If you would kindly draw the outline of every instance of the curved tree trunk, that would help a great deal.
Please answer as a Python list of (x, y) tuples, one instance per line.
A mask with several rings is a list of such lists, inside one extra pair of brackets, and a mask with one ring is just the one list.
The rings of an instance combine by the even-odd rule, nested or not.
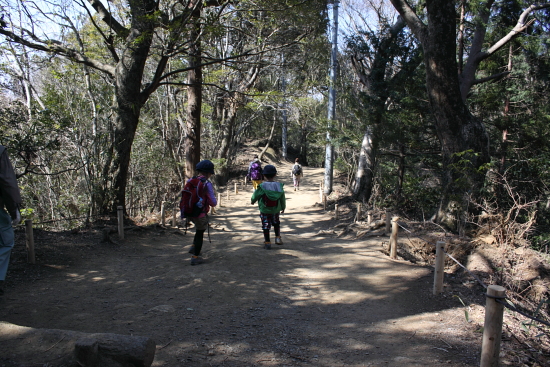
[(372, 127), (368, 126), (364, 134), (361, 147), (355, 179), (352, 189), (353, 190), (354, 200), (362, 202), (368, 201), (372, 192), (374, 173), (375, 155), (373, 145)]
[(390, 0), (422, 44), (424, 54), (424, 62), (426, 70), (426, 85), (431, 107), (435, 118), (435, 127), (441, 146), (443, 166), (441, 202), (435, 217), (436, 221), (453, 230), (461, 229), (468, 204), (468, 194), (480, 188), (484, 177), (480, 168), (490, 160), (489, 151), (489, 138), (482, 123), (470, 113), (461, 95), (456, 56), (456, 10), (453, 2), (444, 0), (430, 0), (426, 1), (427, 15), (427, 26), (420, 20), (405, 0)]
[(126, 39), (128, 47), (122, 53), (115, 72), (115, 96), (117, 107), (117, 112), (114, 117), (114, 150), (115, 156), (112, 162), (111, 172), (113, 177), (113, 200), (111, 209), (115, 214), (118, 206), (125, 206), (127, 179), (131, 155), (131, 150), (139, 120), (141, 109), (145, 101), (141, 94), (141, 83), (145, 66), (152, 42), (155, 27), (154, 20), (147, 16), (156, 9), (156, 1), (146, 0), (143, 5), (133, 9), (135, 19), (132, 25), (132, 30)]

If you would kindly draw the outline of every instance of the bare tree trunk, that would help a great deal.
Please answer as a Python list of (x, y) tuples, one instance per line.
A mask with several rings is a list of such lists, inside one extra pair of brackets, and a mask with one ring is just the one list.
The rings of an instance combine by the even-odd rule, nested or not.
[(202, 68), (200, 67), (202, 60), (201, 55), (200, 32), (200, 5), (194, 11), (192, 15), (193, 20), (191, 25), (192, 29), (190, 33), (190, 48), (189, 67), (195, 67), (188, 72), (188, 80), (189, 86), (187, 92), (187, 104), (188, 106), (187, 113), (186, 150), (185, 161), (186, 176), (191, 177), (194, 173), (196, 164), (201, 160), (200, 153), (201, 119), (202, 97)]
[(352, 188), (355, 201), (365, 202), (365, 201), (369, 200), (372, 190), (373, 185), (375, 157), (374, 152), (373, 145), (372, 126), (367, 126), (363, 137), (354, 184)]
[(332, 144), (332, 138), (330, 132), (335, 119), (336, 107), (336, 93), (335, 86), (336, 82), (337, 60), (337, 54), (338, 14), (338, 9), (339, 1), (335, 0), (333, 3), (333, 11), (332, 42), (330, 76), (330, 81), (328, 107), (328, 127), (326, 135), (325, 158), (324, 189), (324, 193), (327, 195), (331, 194), (333, 187), (333, 179), (334, 151), (334, 147)]

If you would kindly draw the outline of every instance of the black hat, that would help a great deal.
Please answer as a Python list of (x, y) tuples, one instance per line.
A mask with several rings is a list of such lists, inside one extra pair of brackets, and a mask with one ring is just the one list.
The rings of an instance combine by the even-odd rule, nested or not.
[(214, 164), (209, 160), (201, 160), (196, 166), (196, 170), (202, 172), (207, 172), (213, 174), (214, 174)]
[(272, 175), (277, 174), (277, 171), (275, 166), (271, 165), (266, 165), (264, 168), (262, 173), (265, 175)]

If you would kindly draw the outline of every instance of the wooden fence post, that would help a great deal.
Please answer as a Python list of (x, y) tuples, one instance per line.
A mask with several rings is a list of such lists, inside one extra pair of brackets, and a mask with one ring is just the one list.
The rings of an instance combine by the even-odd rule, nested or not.
[(221, 204), (221, 193), (218, 193), (218, 205), (219, 207), (223, 206)]
[(338, 209), (338, 204), (335, 204), (335, 219), (338, 219), (338, 214), (339, 216)]
[(237, 183), (236, 184), (235, 182), (234, 187), (235, 194), (238, 194), (238, 190)]
[(35, 265), (34, 237), (33, 234), (32, 219), (29, 219), (25, 220), (26, 239), (27, 255), (27, 262)]
[(497, 285), (491, 285), (487, 287), (484, 329), (482, 343), (482, 347), (480, 367), (497, 367), (499, 363), (500, 344), (501, 340), (503, 319), (503, 310), (504, 306), (496, 301), (497, 298), (504, 299), (505, 295), (505, 288)]
[(177, 216), (178, 208), (175, 208), (174, 206), (173, 210), (172, 223), (172, 227), (176, 227), (177, 225)]
[(372, 216), (373, 218), (372, 212), (370, 209), (367, 214), (367, 223), (369, 226), (372, 222)]
[(434, 279), (433, 294), (436, 295), (442, 292), (443, 288), (444, 272), (445, 254), (444, 252), (445, 242), (441, 241), (436, 241), (436, 254), (434, 274)]
[(117, 210), (118, 226), (118, 231), (119, 239), (123, 240), (124, 238), (124, 227), (123, 218), (124, 220), (123, 206), (117, 206)]
[(356, 218), (356, 222), (359, 222), (361, 220), (362, 214), (362, 204), (363, 203), (359, 202), (357, 204), (357, 211)]
[(165, 206), (166, 202), (164, 201), (162, 201), (161, 206), (161, 225), (164, 226), (165, 226)]
[(327, 198), (325, 194), (323, 194), (323, 205), (325, 212), (327, 208)]
[(390, 258), (395, 259), (397, 258), (397, 250), (398, 228), (398, 223), (399, 217), (396, 216), (391, 219), (391, 223), (392, 227), (390, 238)]
[(390, 233), (391, 229), (391, 223), (390, 210), (386, 208), (386, 212), (385, 210), (386, 216), (386, 224), (385, 231), (386, 233)]

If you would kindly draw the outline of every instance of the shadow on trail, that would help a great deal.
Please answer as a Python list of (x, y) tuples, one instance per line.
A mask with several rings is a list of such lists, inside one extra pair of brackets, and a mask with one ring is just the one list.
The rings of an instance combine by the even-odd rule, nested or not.
[[(479, 350), (464, 336), (465, 320), (455, 317), (461, 314), (431, 295), (432, 277), (431, 269), (389, 259), (379, 251), (382, 238), (353, 241), (319, 233), (331, 225), (332, 219), (314, 203), (319, 199), (314, 183), (321, 175), (306, 171), (310, 178), (300, 191), (289, 191), (287, 183), (288, 210), (282, 217), (283, 246), (274, 245), (271, 251), (262, 249), (263, 239), (257, 206), (250, 205), (251, 188), (232, 197), (229, 203), (223, 198), (222, 206), (212, 218), (211, 243), (205, 238), (204, 248), (205, 264), (190, 267), (188, 250), (194, 235), (193, 228), (184, 236), (160, 232), (153, 235), (130, 234), (120, 247), (95, 248), (79, 267), (57, 270), (56, 277), (47, 282), (40, 280), (21, 289), (2, 308), (0, 319), (26, 326), (151, 336), (158, 344), (153, 366), (428, 366), (477, 366)], [(41, 295), (50, 295), (54, 291), (56, 302), (41, 302)]]

